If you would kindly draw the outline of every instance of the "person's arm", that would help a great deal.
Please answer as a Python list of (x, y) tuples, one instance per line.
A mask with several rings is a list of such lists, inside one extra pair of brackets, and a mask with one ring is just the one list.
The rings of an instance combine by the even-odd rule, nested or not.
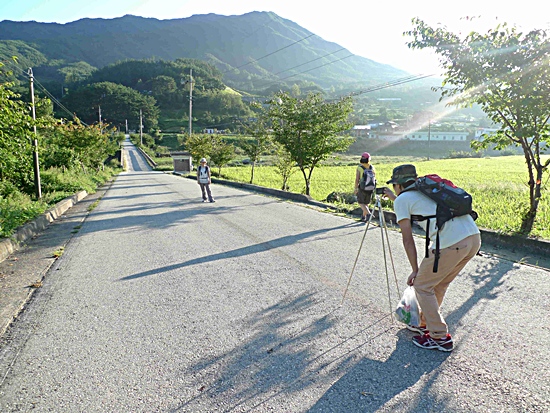
[(410, 219), (403, 219), (398, 222), (401, 229), (402, 239), (403, 245), (406, 252), (407, 257), (411, 266), (412, 271), (407, 280), (407, 285), (413, 285), (415, 279), (418, 272), (418, 262), (416, 246), (414, 240), (411, 221)]
[(197, 182), (200, 186), (200, 178), (199, 180), (200, 174), (200, 165), (197, 169)]
[(211, 169), (208, 165), (207, 169), (208, 179), (208, 183), (211, 184)]
[(360, 179), (360, 173), (359, 169), (356, 169), (356, 176), (354, 186), (354, 193), (357, 193), (358, 191)]
[(397, 197), (393, 191), (387, 187), (385, 187), (384, 194), (386, 197), (393, 201), (395, 201), (395, 200)]

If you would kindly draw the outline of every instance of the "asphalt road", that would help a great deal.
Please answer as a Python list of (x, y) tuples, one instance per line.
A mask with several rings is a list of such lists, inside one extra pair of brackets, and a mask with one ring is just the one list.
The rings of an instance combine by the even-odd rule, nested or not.
[[(128, 146), (129, 171), (120, 175), (66, 247), (23, 312), (9, 329), (9, 339), (2, 343), (0, 363), (0, 411), (75, 412), (533, 412), (550, 412), (550, 309), (549, 272), (492, 257), (475, 257), (449, 289), (443, 310), (457, 346), (453, 353), (421, 350), (410, 343), (413, 334), (392, 319), (390, 311), (399, 300), (388, 247), (383, 248), (380, 228), (369, 228), (344, 305), (339, 305), (366, 227), (349, 219), (273, 198), (217, 185), (211, 187), (217, 203), (202, 203), (199, 186), (192, 180), (151, 171), (132, 145)], [(402, 293), (409, 270), (398, 232), (387, 231), (399, 287)], [(424, 240), (418, 237), (419, 252), (423, 251)]]

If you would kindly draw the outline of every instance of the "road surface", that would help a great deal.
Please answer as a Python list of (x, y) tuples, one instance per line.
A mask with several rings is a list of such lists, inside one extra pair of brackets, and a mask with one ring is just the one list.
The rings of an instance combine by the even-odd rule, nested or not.
[[(550, 412), (550, 383), (549, 272), (491, 257), (475, 257), (449, 289), (443, 310), (457, 346), (451, 354), (420, 349), (411, 344), (412, 333), (393, 320), (390, 311), (399, 300), (388, 247), (383, 248), (379, 227), (369, 228), (344, 305), (339, 305), (366, 227), (352, 220), (274, 198), (212, 184), (215, 203), (203, 203), (196, 181), (151, 171), (134, 147), (126, 142), (129, 170), (118, 177), (52, 268), (2, 344), (0, 364), (0, 411), (5, 412), (426, 412)], [(399, 291), (403, 292), (409, 269), (398, 232), (388, 231)], [(423, 251), (424, 238), (417, 238), (419, 254)]]

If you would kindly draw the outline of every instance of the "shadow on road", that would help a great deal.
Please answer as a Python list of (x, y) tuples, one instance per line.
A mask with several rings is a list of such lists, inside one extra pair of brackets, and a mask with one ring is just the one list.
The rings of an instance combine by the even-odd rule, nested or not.
[[(353, 363), (353, 353), (359, 348), (365, 346), (380, 335), (381, 322), (390, 316), (385, 316), (328, 348), (324, 339), (340, 320), (334, 310), (324, 316), (314, 315), (319, 302), (313, 294), (303, 294), (267, 308), (249, 317), (242, 328), (251, 332), (251, 339), (232, 350), (218, 356), (201, 360), (188, 370), (181, 373), (185, 377), (202, 377), (203, 383), (197, 381), (196, 385), (200, 392), (197, 396), (185, 401), (172, 411), (188, 411), (216, 399), (230, 401), (224, 405), (223, 411), (255, 411), (260, 406), (274, 399), (300, 392), (331, 378), (321, 373), (328, 367), (337, 370), (350, 368)], [(361, 342), (357, 346), (354, 341)]]
[[(228, 259), (245, 256), (270, 250), (293, 244), (316, 235), (352, 226), (354, 224), (346, 224), (340, 226), (310, 231), (295, 235), (286, 236), (260, 243), (219, 253), (193, 259), (180, 263), (170, 265), (131, 275), (121, 278), (120, 281), (127, 281), (153, 275), (157, 275), (161, 273), (195, 265), (202, 264), (219, 260)], [(193, 210), (188, 213), (196, 213), (199, 211)]]
[[(385, 404), (391, 401), (399, 406), (399, 410), (412, 412), (423, 411), (428, 408), (432, 411), (448, 411), (445, 397), (430, 396), (430, 400), (405, 394), (408, 389), (416, 385), (424, 375), (428, 374), (429, 378), (423, 381), (422, 388), (414, 390), (414, 395), (431, 395), (431, 388), (439, 376), (438, 369), (450, 354), (436, 351), (428, 351), (414, 347), (410, 341), (413, 334), (404, 328), (397, 333), (398, 340), (396, 347), (388, 359), (383, 362), (377, 360), (365, 359), (355, 365), (326, 392), (308, 412), (347, 411), (375, 412), (383, 406), (391, 408)], [(495, 265), (488, 263), (469, 276), (477, 287), (471, 296), (459, 307), (446, 316), (446, 320), (452, 332), (460, 324), (460, 320), (476, 305), (496, 299), (505, 283), (506, 274), (512, 269), (512, 263), (496, 272)], [(461, 338), (464, 342), (467, 334), (462, 334)], [(460, 347), (460, 342), (454, 345)]]
[[(444, 370), (443, 363), (454, 354), (416, 348), (411, 342), (412, 332), (405, 329), (398, 330), (395, 348), (387, 357), (380, 353), (379, 340), (396, 327), (388, 327), (389, 315), (384, 316), (345, 338), (334, 333), (342, 323), (348, 323), (336, 309), (323, 316), (312, 317), (317, 305), (314, 294), (304, 294), (269, 307), (251, 316), (239, 329), (249, 331), (251, 338), (237, 347), (218, 356), (203, 359), (181, 374), (186, 377), (196, 377), (197, 396), (185, 401), (172, 411), (186, 411), (224, 400), (222, 411), (253, 412), (263, 405), (287, 399), (299, 400), (319, 388), (328, 389), (307, 412), (374, 412), (382, 408), (413, 412), (420, 411), (447, 411), (450, 400), (433, 389), (435, 385), (441, 386), (440, 375)], [(470, 275), (478, 287), (462, 305), (447, 316), (452, 329), (478, 302), (497, 298), (506, 282), (505, 278), (512, 266), (496, 271), (495, 266), (489, 263)], [(374, 357), (360, 357), (365, 351)], [(326, 343), (333, 342), (338, 341), (327, 348)]]

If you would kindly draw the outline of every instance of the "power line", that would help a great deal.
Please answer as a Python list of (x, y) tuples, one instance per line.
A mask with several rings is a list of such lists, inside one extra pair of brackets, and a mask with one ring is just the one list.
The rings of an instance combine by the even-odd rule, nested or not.
[(274, 74), (274, 76), (276, 76), (287, 71), (303, 66), (308, 64), (326, 57), (337, 53), (338, 52), (343, 50), (347, 50), (344, 48), (340, 48), (334, 52), (330, 53), (327, 54), (312, 60), (306, 62), (301, 64), (279, 72)]
[(283, 80), (306, 73), (334, 63), (344, 60), (350, 57), (355, 56), (354, 54), (350, 54), (350, 55), (344, 57), (324, 64), (304, 71), (290, 75), (286, 77), (279, 79), (271, 81), (272, 80), (268, 80), (264, 81), (270, 83), (264, 83), (265, 87), (269, 86), (271, 84), (276, 84), (283, 81)]
[[(38, 87), (53, 103), (57, 104), (59, 108), (66, 112), (73, 120), (75, 117), (74, 113), (70, 111), (54, 96), (37, 80), (35, 76), (33, 76), (34, 82)], [(16, 69), (16, 71), (20, 72), (19, 75), (23, 75), (26, 78), (30, 78), (29, 74), (20, 67), (13, 61), (9, 61), (13, 69)], [(88, 126), (86, 123), (80, 120), (83, 125)]]
[(350, 54), (350, 55), (324, 64), (302, 72), (288, 76), (278, 80), (280, 81), (302, 74), (307, 73), (309, 72), (328, 65), (344, 60), (350, 57), (354, 56), (354, 54)]
[(347, 97), (354, 97), (359, 95), (376, 91), (411, 82), (434, 76), (434, 74), (429, 74), (427, 75), (421, 74), (417, 75), (412, 75), (402, 78), (398, 79), (378, 85), (373, 86), (364, 90), (359, 91), (350, 93), (336, 98), (330, 99), (327, 101), (333, 101), (341, 99)]
[(276, 50), (275, 51), (268, 54), (257, 59), (254, 59), (251, 61), (235, 68), (230, 69), (222, 73), (223, 74), (230, 72), (236, 69), (239, 69), (253, 63), (259, 62), (258, 61), (273, 55), (296, 44), (301, 42), (313, 36), (315, 36), (315, 34), (311, 34), (298, 40), (288, 45)]
[(352, 97), (367, 93), (399, 85), (407, 83), (434, 76), (434, 74), (428, 74), (426, 75), (422, 74), (417, 75), (413, 75), (398, 79), (379, 85), (373, 86), (362, 91), (353, 92), (346, 96)]
[[(57, 99), (41, 84), (35, 79), (35, 81), (42, 91), (56, 104), (64, 111), (69, 114), (70, 117), (74, 119), (75, 118), (75, 114), (71, 112)], [(84, 122), (79, 119), (81, 123), (85, 125), (85, 126), (89, 126)]]

